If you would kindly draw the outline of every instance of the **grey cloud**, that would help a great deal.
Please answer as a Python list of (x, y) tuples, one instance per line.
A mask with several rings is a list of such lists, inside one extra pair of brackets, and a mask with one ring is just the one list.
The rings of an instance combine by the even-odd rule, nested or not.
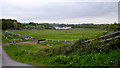
[(60, 3), (54, 2), (55, 3), (50, 3), (46, 5), (42, 6), (32, 7), (25, 6), (23, 7), (15, 5), (9, 4), (4, 4), (3, 7), (3, 15), (6, 16), (14, 16), (18, 18), (20, 20), (24, 20), (22, 21), (29, 20), (34, 20), (43, 19), (47, 20), (52, 19), (50, 20), (62, 19), (77, 18), (83, 17), (94, 16), (101, 16), (111, 12), (117, 14), (117, 2), (64, 2)]

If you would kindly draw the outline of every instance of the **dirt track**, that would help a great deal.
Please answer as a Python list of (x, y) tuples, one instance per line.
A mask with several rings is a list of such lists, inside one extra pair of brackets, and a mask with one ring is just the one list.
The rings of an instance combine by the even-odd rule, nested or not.
[[(18, 42), (15, 44), (35, 44), (37, 42), (31, 41), (28, 41), (24, 42)], [(3, 43), (5, 44), (1, 44), (4, 45), (10, 45), (12, 43)]]

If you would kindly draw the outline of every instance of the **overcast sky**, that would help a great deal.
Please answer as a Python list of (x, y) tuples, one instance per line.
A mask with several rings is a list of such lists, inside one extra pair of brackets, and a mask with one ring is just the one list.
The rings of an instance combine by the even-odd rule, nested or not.
[(2, 0), (1, 5), (0, 3), (0, 8), (2, 8), (2, 10), (0, 12), (0, 18), (9, 18), (18, 20), (18, 21), (23, 23), (26, 22), (30, 22), (30, 21), (39, 23), (43, 23), (47, 22), (52, 23), (63, 23), (76, 24), (87, 23), (104, 24), (118, 22), (118, 0), (100, 0), (95, 0), (94, 2), (89, 0), (83, 0), (85, 1), (79, 0)]

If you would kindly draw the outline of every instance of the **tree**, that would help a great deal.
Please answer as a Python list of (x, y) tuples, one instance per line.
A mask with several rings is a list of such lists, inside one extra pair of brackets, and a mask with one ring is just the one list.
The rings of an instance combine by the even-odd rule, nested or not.
[(15, 30), (16, 29), (18, 28), (18, 23), (17, 22), (13, 22), (13, 26)]
[(32, 22), (30, 22), (29, 25), (34, 26), (36, 26), (36, 23)]
[(2, 21), (2, 30), (13, 29), (20, 29), (22, 25), (21, 23), (17, 22), (17, 20), (7, 19), (1, 19)]

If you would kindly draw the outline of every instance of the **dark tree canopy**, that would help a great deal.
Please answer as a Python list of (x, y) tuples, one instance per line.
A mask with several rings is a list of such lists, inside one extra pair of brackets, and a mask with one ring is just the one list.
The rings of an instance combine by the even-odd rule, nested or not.
[(2, 30), (12, 29), (16, 30), (14, 29), (20, 29), (22, 26), (22, 24), (18, 22), (16, 21), (18, 20), (6, 19), (1, 19), (2, 23)]

